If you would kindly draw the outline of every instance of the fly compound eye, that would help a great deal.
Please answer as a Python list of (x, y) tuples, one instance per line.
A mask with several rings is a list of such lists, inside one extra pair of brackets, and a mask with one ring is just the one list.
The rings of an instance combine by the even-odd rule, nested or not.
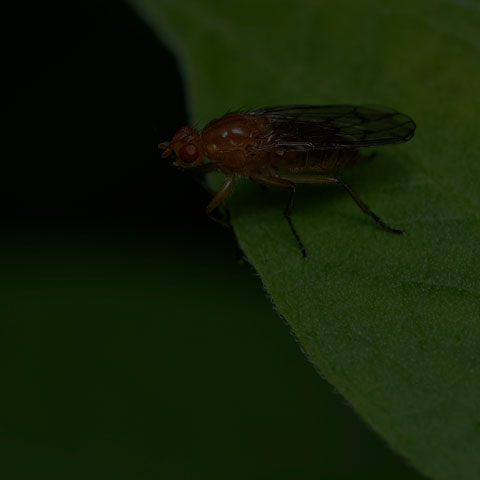
[(178, 155), (183, 163), (192, 163), (196, 161), (198, 159), (199, 155), (199, 151), (196, 145), (191, 143), (182, 146), (178, 152)]

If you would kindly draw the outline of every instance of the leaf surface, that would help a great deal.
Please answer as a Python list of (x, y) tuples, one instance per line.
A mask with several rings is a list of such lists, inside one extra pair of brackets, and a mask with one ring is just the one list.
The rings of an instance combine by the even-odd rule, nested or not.
[(238, 183), (229, 203), (239, 244), (259, 273), (279, 311), (290, 324), (312, 362), (364, 418), (393, 447), (427, 475), (439, 479), (475, 479), (480, 477), (480, 232), (479, 222), (480, 202), (480, 8), (475, 1), (353, 1), (321, 2), (302, 0), (296, 2), (188, 0), (130, 0), (140, 14), (176, 52), (184, 74), (193, 124), (199, 126), (231, 110), (281, 104), (374, 104), (390, 106), (410, 115), (417, 123), (417, 134), (409, 144), (376, 149), (376, 156), (341, 174), (373, 210), (390, 225), (407, 231), (403, 238), (383, 231), (361, 212), (346, 194), (331, 187), (301, 186), (298, 190), (292, 219), (307, 249), (308, 257), (304, 260), (282, 214), (287, 196), (286, 192), (264, 191), (247, 181)]

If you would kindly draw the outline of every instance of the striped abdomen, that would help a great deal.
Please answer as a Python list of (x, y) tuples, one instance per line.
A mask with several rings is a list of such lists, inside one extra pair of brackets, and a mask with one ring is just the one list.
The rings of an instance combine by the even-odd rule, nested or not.
[(270, 159), (270, 165), (274, 168), (296, 172), (306, 172), (310, 171), (325, 172), (329, 172), (339, 170), (351, 166), (360, 158), (357, 150), (349, 149), (351, 150), (320, 150), (293, 152), (287, 152), (282, 155), (272, 153)]

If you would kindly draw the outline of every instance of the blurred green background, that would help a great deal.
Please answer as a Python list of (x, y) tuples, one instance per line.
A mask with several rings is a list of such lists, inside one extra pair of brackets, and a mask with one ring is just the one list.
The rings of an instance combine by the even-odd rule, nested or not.
[(240, 260), (233, 236), (203, 216), (208, 197), (197, 184), (162, 160), (155, 146), (187, 122), (181, 78), (173, 58), (125, 4), (105, 1), (68, 5), (61, 3), (9, 5), (7, 13), (10, 40), (7, 64), (5, 161), (0, 184), (2, 223), (0, 259), (0, 363), (2, 386), (0, 401), (0, 479), (104, 479), (108, 478), (231, 479), (408, 479), (421, 477), (382, 442), (308, 362), (286, 324), (277, 316), (252, 268)]

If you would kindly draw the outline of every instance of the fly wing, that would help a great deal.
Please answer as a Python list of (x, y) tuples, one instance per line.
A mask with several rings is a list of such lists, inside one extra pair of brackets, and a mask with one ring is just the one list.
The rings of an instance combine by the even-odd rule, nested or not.
[(406, 115), (389, 108), (373, 106), (337, 105), (314, 106), (306, 105), (289, 105), (285, 106), (269, 107), (247, 111), (251, 115), (268, 117), (271, 125), (270, 134), (255, 148), (260, 151), (295, 151), (341, 149), (348, 149), (405, 142), (412, 138), (415, 130), (415, 122)]

